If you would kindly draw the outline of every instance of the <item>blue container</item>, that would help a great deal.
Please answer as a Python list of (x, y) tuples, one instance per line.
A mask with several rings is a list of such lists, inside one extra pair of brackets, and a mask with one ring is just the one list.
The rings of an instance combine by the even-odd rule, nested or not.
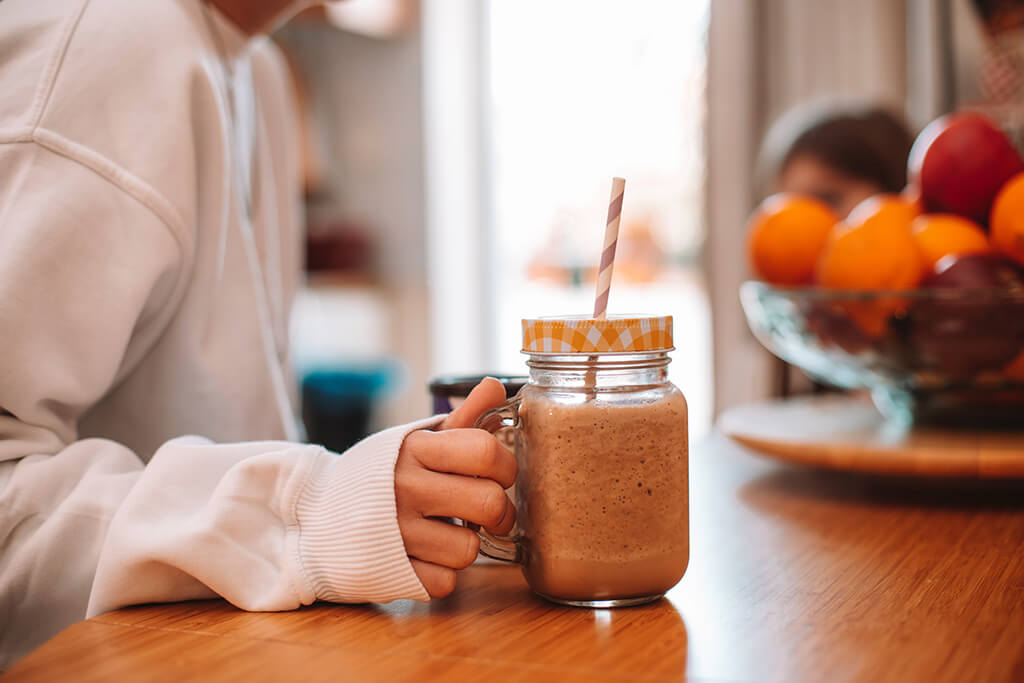
[(303, 416), (309, 442), (319, 444), (335, 452), (343, 452), (370, 433), (372, 412), (375, 403), (394, 383), (396, 373), (393, 368), (385, 366), (315, 370), (307, 374), (302, 381), (302, 394)]

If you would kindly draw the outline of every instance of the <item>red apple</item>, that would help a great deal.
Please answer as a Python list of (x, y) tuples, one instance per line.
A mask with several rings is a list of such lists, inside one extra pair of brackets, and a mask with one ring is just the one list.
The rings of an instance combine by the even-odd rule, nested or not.
[(947, 256), (936, 265), (935, 272), (922, 283), (925, 288), (936, 290), (960, 290), (959, 295), (954, 291), (947, 297), (936, 296), (916, 302), (912, 309), (911, 339), (925, 364), (944, 371), (954, 377), (968, 377), (982, 371), (1002, 368), (1024, 349), (1024, 305), (1018, 297), (1024, 290), (1024, 268), (1004, 257), (993, 254), (973, 254), (958, 256)]
[(927, 211), (953, 213), (972, 219), (982, 225), (987, 225), (990, 208), (997, 192), (1009, 178), (1024, 169), (1024, 162), (1007, 137), (991, 120), (978, 113), (966, 112), (944, 116), (930, 123), (917, 138), (912, 148), (908, 163), (908, 176), (919, 189)]

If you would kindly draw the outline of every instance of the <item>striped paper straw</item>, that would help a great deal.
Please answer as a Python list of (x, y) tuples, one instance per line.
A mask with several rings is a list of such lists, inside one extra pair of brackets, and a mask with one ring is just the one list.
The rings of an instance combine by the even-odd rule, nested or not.
[(625, 180), (615, 176), (612, 180), (612, 187), (606, 223), (605, 235), (598, 275), (593, 318), (602, 320), (606, 318), (608, 301), (621, 215)]

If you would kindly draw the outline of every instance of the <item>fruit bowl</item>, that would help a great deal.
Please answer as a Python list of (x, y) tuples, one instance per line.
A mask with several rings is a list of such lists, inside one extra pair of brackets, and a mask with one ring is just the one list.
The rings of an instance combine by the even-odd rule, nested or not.
[(751, 331), (770, 352), (803, 370), (814, 379), (842, 389), (868, 389), (878, 410), (889, 419), (954, 426), (1024, 428), (1024, 291), (1020, 288), (929, 288), (901, 291), (839, 291), (813, 287), (781, 287), (753, 281), (741, 285), (741, 300)]

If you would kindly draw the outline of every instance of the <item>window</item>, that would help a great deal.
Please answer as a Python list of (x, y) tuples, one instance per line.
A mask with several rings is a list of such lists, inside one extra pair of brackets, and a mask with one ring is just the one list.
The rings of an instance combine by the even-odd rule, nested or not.
[(711, 425), (712, 391), (710, 314), (698, 258), (703, 240), (703, 191), (707, 2), (579, 0), (502, 2), (490, 0), (486, 12), (482, 172), (489, 201), (483, 247), (490, 267), (482, 269), (486, 329), (490, 329), (483, 355), (488, 366), (509, 372), (522, 372), (519, 323), (521, 317), (590, 312), (611, 177), (619, 174), (627, 179), (622, 224), (609, 306), (610, 313), (653, 313), (674, 315), (676, 348), (669, 375), (689, 398), (692, 436), (705, 433)]

